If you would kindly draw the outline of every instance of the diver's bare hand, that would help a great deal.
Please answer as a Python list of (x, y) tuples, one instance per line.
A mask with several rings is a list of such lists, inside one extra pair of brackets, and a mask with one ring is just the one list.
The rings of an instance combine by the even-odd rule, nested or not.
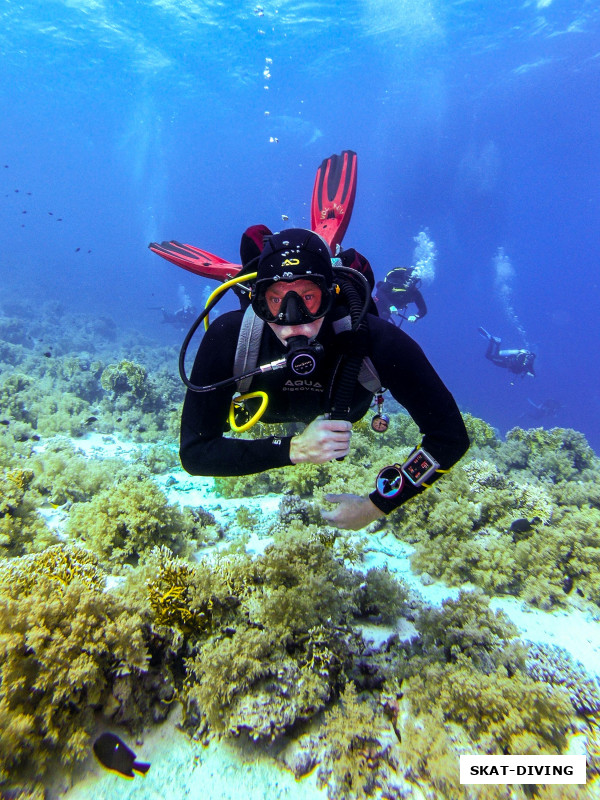
[(325, 463), (334, 459), (343, 457), (348, 454), (352, 427), (351, 422), (344, 420), (327, 420), (319, 417), (311, 422), (301, 434), (292, 438), (290, 445), (290, 460), (294, 464), (307, 462), (317, 464)]
[(370, 498), (351, 494), (326, 494), (325, 500), (336, 505), (331, 511), (321, 511), (321, 516), (328, 522), (338, 528), (353, 530), (358, 530), (365, 527), (372, 522), (384, 516), (383, 512), (373, 504)]

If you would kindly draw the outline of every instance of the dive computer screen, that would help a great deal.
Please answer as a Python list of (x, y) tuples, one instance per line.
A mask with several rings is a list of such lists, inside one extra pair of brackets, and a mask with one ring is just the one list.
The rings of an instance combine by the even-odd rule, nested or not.
[(402, 471), (411, 483), (416, 486), (420, 486), (425, 481), (439, 468), (439, 463), (423, 449), (417, 449), (402, 466)]

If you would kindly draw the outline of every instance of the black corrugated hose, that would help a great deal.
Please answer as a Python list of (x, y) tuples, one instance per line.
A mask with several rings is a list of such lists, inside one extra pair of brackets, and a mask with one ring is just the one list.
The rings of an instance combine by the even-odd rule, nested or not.
[[(367, 325), (365, 318), (370, 301), (370, 286), (365, 276), (360, 272), (350, 267), (335, 267), (336, 272), (341, 269), (350, 276), (339, 281), (342, 302), (347, 305), (352, 323), (351, 331), (338, 334), (346, 352), (340, 357), (332, 383), (330, 410), (330, 418), (348, 420), (350, 416), (351, 404), (363, 360), (367, 353)], [(358, 291), (357, 284), (361, 287), (362, 292)]]

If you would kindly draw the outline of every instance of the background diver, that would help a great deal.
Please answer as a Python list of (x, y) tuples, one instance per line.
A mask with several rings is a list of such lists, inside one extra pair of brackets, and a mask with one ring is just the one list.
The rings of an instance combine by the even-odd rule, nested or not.
[(534, 362), (536, 355), (528, 349), (520, 349), (500, 350), (501, 338), (493, 336), (483, 328), (479, 326), (478, 330), (481, 335), (488, 340), (488, 347), (484, 356), (498, 366), (505, 368), (517, 375), (535, 377)]
[[(397, 267), (389, 271), (384, 280), (377, 283), (375, 300), (379, 315), (385, 320), (394, 321), (391, 315), (398, 315), (401, 321), (405, 319), (413, 323), (424, 317), (427, 313), (427, 306), (419, 288), (421, 281), (419, 277), (415, 275), (414, 267)], [(413, 303), (416, 307), (416, 312), (407, 316), (407, 307)]]
[(540, 402), (535, 402), (529, 398), (527, 398), (528, 410), (521, 415), (521, 417), (528, 417), (535, 420), (539, 420), (555, 418), (563, 407), (561, 403), (552, 398), (548, 398)]
[(198, 311), (195, 306), (187, 306), (179, 309), (174, 312), (169, 312), (163, 307), (159, 308), (163, 316), (162, 322), (165, 323), (180, 325), (187, 327), (195, 320), (198, 314)]
[[(183, 467), (192, 475), (228, 476), (251, 474), (285, 466), (307, 463), (320, 464), (349, 455), (352, 423), (364, 417), (383, 385), (408, 412), (421, 430), (422, 439), (408, 459), (380, 470), (371, 492), (365, 496), (346, 494), (329, 495), (325, 498), (334, 505), (333, 510), (322, 512), (323, 519), (341, 528), (359, 529), (388, 513), (428, 487), (466, 452), (469, 442), (464, 423), (453, 398), (415, 341), (400, 329), (366, 312), (371, 301), (369, 284), (358, 274), (369, 263), (353, 251), (340, 252), (342, 266), (351, 252), (355, 269), (345, 271), (336, 258), (334, 268), (327, 242), (311, 230), (291, 229), (254, 241), (257, 257), (246, 264), (243, 271), (256, 270), (249, 275), (248, 308), (223, 314), (210, 323), (199, 346), (189, 381), (181, 372), (188, 387), (181, 417), (180, 454)], [(306, 423), (299, 435), (246, 439), (223, 436), (234, 424), (230, 411), (241, 373), (253, 375), (242, 392), (260, 393), (268, 399), (261, 420), (268, 423)], [(254, 335), (254, 368), (248, 372), (248, 365), (240, 367), (239, 356)], [(184, 362), (185, 350), (195, 327), (185, 340), (180, 363)], [(362, 290), (362, 302), (356, 303), (357, 283)]]
[(179, 308), (173, 312), (168, 311), (162, 306), (153, 309), (162, 311), (162, 322), (170, 324), (178, 325), (184, 328), (189, 327), (197, 317), (199, 310), (194, 306), (188, 293), (184, 286), (180, 284), (178, 290)]

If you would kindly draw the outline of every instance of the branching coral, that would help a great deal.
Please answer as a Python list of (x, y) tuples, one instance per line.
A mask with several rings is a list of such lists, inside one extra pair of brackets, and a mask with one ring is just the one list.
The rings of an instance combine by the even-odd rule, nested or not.
[(409, 643), (397, 643), (387, 650), (394, 656), (389, 667), (385, 706), (400, 740), (399, 759), (407, 779), (433, 792), (432, 796), (446, 800), (460, 798), (513, 798), (525, 796), (498, 789), (472, 792), (459, 785), (458, 755), (465, 752), (497, 754), (550, 754), (564, 752), (568, 735), (575, 725), (575, 713), (566, 691), (540, 674), (534, 679), (525, 672), (526, 647), (515, 638), (516, 628), (503, 614), (491, 611), (487, 598), (479, 592), (462, 592), (457, 599), (445, 601), (441, 609), (423, 609), (416, 618), (416, 625), (420, 635)]
[(487, 422), (468, 413), (462, 414), (472, 448), (490, 448), (495, 449), (501, 443), (495, 430)]
[[(587, 488), (593, 501), (596, 482), (591, 478), (595, 473), (587, 469), (588, 479), (579, 483), (564, 481), (553, 486), (516, 470), (506, 475), (489, 460), (473, 459), (452, 470), (443, 483), (413, 500), (409, 513), (402, 510), (389, 521), (396, 535), (416, 545), (416, 550), (411, 560), (413, 567), (454, 585), (472, 582), (488, 592), (519, 595), (533, 604), (545, 608), (555, 605), (565, 605), (581, 597), (596, 604), (600, 603), (599, 559), (600, 543), (597, 533), (600, 518), (597, 506), (583, 507)], [(566, 488), (577, 486), (574, 506), (566, 505), (573, 493)], [(581, 445), (581, 441), (574, 436), (575, 445)]]
[(587, 716), (595, 716), (600, 715), (600, 683), (597, 677), (591, 676), (580, 662), (576, 661), (566, 650), (555, 645), (529, 643), (526, 668), (528, 675), (537, 681), (542, 681), (553, 686), (560, 686), (568, 691), (570, 701), (575, 711), (579, 714)]
[(595, 509), (573, 510), (562, 508), (548, 527), (537, 530), (530, 538), (516, 545), (517, 565), (524, 575), (522, 594), (528, 601), (543, 608), (567, 604), (570, 596), (581, 597), (600, 605), (600, 511)]
[(2, 412), (13, 420), (30, 423), (32, 419), (27, 403), (26, 396), (32, 386), (33, 382), (28, 376), (16, 372), (3, 376), (0, 380), (0, 405)]
[(508, 481), (507, 476), (499, 470), (495, 464), (487, 460), (475, 458), (463, 463), (462, 468), (468, 477), (472, 493), (480, 492), (482, 489), (491, 487), (499, 489), (507, 487)]
[(0, 552), (5, 556), (16, 556), (31, 552), (42, 550), (50, 544), (55, 543), (56, 539), (36, 511), (39, 495), (30, 489), (34, 475), (32, 469), (22, 466), (11, 469), (0, 470)]
[(116, 458), (96, 459), (88, 458), (68, 440), (60, 436), (47, 443), (43, 450), (31, 457), (30, 464), (35, 476), (32, 486), (44, 497), (54, 504), (59, 506), (68, 501), (83, 502), (91, 499), (102, 490), (112, 485), (117, 478), (128, 473), (132, 466), (122, 459)]
[(70, 514), (66, 531), (73, 539), (83, 541), (108, 564), (121, 567), (125, 562), (136, 562), (139, 555), (155, 546), (164, 544), (177, 552), (183, 552), (192, 540), (200, 535), (191, 515), (183, 512), (178, 507), (170, 505), (165, 495), (153, 481), (142, 473), (124, 477), (99, 492), (88, 502), (74, 504)]
[(149, 602), (154, 614), (155, 625), (177, 627), (183, 632), (197, 636), (212, 629), (214, 600), (210, 594), (203, 601), (192, 603), (192, 591), (197, 582), (198, 574), (189, 563), (173, 556), (166, 546), (152, 550), (151, 556), (157, 570), (147, 584)]
[(147, 372), (145, 368), (139, 364), (127, 360), (123, 360), (116, 364), (111, 364), (106, 367), (102, 373), (100, 381), (103, 389), (111, 392), (115, 395), (124, 395), (129, 394), (138, 399), (143, 399), (147, 392)]
[(26, 424), (30, 431), (47, 436), (59, 433), (75, 435), (82, 435), (86, 430), (85, 421), (90, 414), (88, 402), (77, 396), (67, 384), (59, 388), (53, 383), (51, 377), (46, 375), (36, 381), (28, 376), (13, 373), (0, 380), (0, 406), (11, 421)]
[(399, 763), (393, 749), (393, 732), (380, 711), (365, 700), (359, 700), (353, 683), (349, 682), (340, 698), (340, 703), (325, 715), (325, 724), (320, 734), (324, 747), (323, 757), (318, 774), (319, 786), (327, 786), (327, 797), (331, 800), (352, 800), (372, 797), (378, 789), (385, 790), (384, 796), (401, 796), (393, 785)]
[(472, 662), (485, 671), (491, 671), (501, 664), (513, 659), (515, 655), (507, 649), (510, 643), (518, 634), (518, 630), (504, 613), (490, 610), (489, 601), (480, 591), (461, 591), (456, 600), (448, 599), (443, 602), (441, 609), (432, 607), (422, 609), (417, 617), (416, 626), (421, 635), (419, 647), (429, 660), (437, 660), (448, 663), (455, 663), (460, 656), (468, 657)]
[(505, 443), (499, 448), (498, 459), (509, 468), (526, 469), (539, 478), (545, 478), (553, 482), (576, 479), (578, 475), (586, 469), (597, 468), (597, 459), (582, 433), (570, 429), (554, 428), (548, 431), (542, 428), (531, 429), (526, 431), (517, 427), (507, 433)]
[(406, 778), (417, 785), (427, 782), (434, 788), (436, 800), (456, 800), (466, 795), (461, 790), (459, 770), (459, 759), (450, 725), (444, 723), (442, 711), (439, 707), (433, 706), (417, 718), (411, 713), (407, 714), (401, 726), (399, 754)]
[(494, 672), (487, 674), (473, 667), (466, 657), (461, 656), (451, 665), (432, 664), (424, 668), (421, 673), (410, 678), (403, 686), (414, 713), (420, 714), (435, 706), (442, 708), (445, 721), (458, 723), (465, 728), (480, 752), (514, 754), (561, 753), (566, 744), (566, 736), (573, 726), (574, 714), (567, 694), (562, 690), (538, 683), (519, 671), (509, 675), (504, 667), (500, 667)]
[(235, 700), (245, 695), (263, 679), (276, 676), (283, 653), (273, 634), (260, 628), (249, 628), (238, 632), (231, 638), (217, 638), (205, 644), (196, 658), (187, 662), (188, 670), (186, 698), (189, 714), (191, 708), (197, 708), (217, 730), (228, 730)]
[(397, 579), (385, 568), (374, 568), (367, 571), (364, 581), (359, 588), (358, 603), (359, 607), (358, 612), (361, 616), (371, 616), (378, 617), (382, 623), (387, 624), (395, 622), (404, 608), (409, 594), (408, 586), (403, 582)]
[(104, 588), (104, 577), (95, 558), (81, 549), (54, 546), (39, 554), (5, 561), (0, 567), (0, 727), (0, 782), (15, 780), (24, 768), (38, 776), (44, 775), (52, 758), (58, 756), (67, 767), (89, 754), (89, 737), (94, 725), (94, 711), (102, 709), (109, 699), (112, 685), (117, 676), (147, 669), (147, 653), (142, 635), (140, 618)]
[[(0, 468), (10, 468), (22, 466), (22, 462), (29, 458), (32, 452), (31, 443), (27, 441), (28, 436), (22, 437), (19, 433), (15, 424), (6, 419), (7, 425), (0, 425)], [(29, 427), (21, 424), (20, 428), (27, 428)]]
[[(332, 548), (322, 544), (311, 529), (305, 531), (299, 522), (293, 520), (285, 536), (279, 534), (263, 555), (252, 560), (247, 554), (221, 555), (192, 566), (175, 557), (164, 548), (157, 549), (143, 561), (154, 625), (172, 625), (182, 632), (191, 654), (186, 661), (187, 675), (183, 689), (187, 727), (202, 728), (204, 718), (213, 729), (237, 734), (244, 730), (253, 738), (273, 738), (291, 727), (296, 721), (311, 718), (331, 699), (351, 667), (353, 654), (363, 649), (362, 639), (346, 624), (359, 609), (357, 599), (365, 576), (347, 570)], [(371, 576), (371, 602), (385, 604), (380, 594), (392, 588), (391, 580), (380, 582)], [(397, 609), (403, 595), (401, 589), (387, 601)]]
[(344, 622), (355, 609), (354, 593), (361, 579), (347, 570), (330, 549), (311, 536), (312, 528), (304, 529), (291, 525), (285, 534), (277, 538), (275, 544), (267, 548), (260, 562), (260, 567), (264, 582), (260, 605), (256, 612), (257, 620), (271, 629), (278, 630), (285, 636), (301, 631), (306, 631), (329, 620), (335, 620), (337, 624)]

